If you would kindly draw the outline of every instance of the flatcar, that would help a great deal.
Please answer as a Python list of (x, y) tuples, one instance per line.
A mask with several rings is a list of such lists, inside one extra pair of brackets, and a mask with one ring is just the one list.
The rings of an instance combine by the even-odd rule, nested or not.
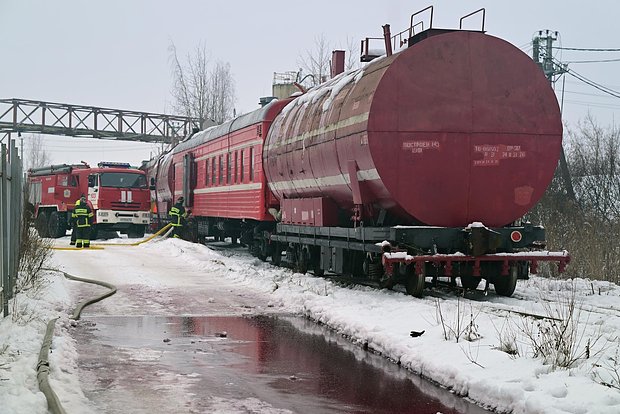
[[(157, 188), (168, 187), (168, 203), (182, 194), (195, 217), (191, 228), (194, 237), (239, 238), (256, 256), (279, 264), (284, 259), (303, 272), (348, 274), (377, 282), (388, 287), (402, 282), (409, 294), (420, 296), (426, 284), (447, 279), (468, 289), (477, 288), (483, 279), (500, 295), (511, 296), (518, 280), (536, 272), (540, 261), (556, 262), (562, 272), (571, 258), (566, 252), (546, 252), (544, 228), (519, 221), (541, 198), (552, 179), (560, 154), (562, 142), (561, 116), (555, 95), (539, 67), (518, 48), (483, 31), (436, 29), (431, 27), (416, 34), (413, 14), (410, 28), (393, 37), (384, 26), (385, 55), (370, 60), (366, 40), (362, 42), (362, 55), (369, 63), (360, 69), (336, 74), (332, 79), (296, 97), (271, 102), (263, 108), (197, 134), (177, 146), (170, 155), (165, 179), (157, 180)], [(392, 53), (392, 45), (406, 33), (402, 50)]]

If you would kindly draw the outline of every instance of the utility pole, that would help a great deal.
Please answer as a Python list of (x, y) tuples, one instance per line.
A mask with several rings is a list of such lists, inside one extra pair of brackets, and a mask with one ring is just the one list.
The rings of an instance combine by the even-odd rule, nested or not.
[[(544, 31), (540, 30), (537, 36), (533, 37), (532, 44), (533, 48), (532, 55), (533, 60), (540, 66), (548, 80), (553, 85), (559, 76), (567, 72), (567, 66), (562, 64), (555, 63), (553, 59), (553, 42), (557, 40), (558, 36), (558, 31), (552, 32), (548, 29)], [(563, 146), (562, 145), (560, 160), (560, 172), (564, 182), (566, 192), (571, 200), (576, 203), (577, 202)]]
[(539, 34), (532, 39), (533, 52), (532, 59), (540, 66), (548, 80), (553, 83), (557, 80), (556, 77), (567, 72), (565, 65), (560, 64), (553, 62), (553, 42), (557, 40), (558, 32), (552, 32), (548, 29), (543, 32), (542, 30), (537, 33)]

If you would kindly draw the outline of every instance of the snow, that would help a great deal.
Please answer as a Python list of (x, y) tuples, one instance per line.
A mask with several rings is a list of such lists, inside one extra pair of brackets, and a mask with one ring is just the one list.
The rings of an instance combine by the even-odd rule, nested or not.
[[(152, 298), (144, 298), (143, 309), (134, 309), (126, 296), (137, 292), (123, 292), (123, 287), (174, 287), (188, 292), (213, 278), (221, 285), (264, 298), (264, 307), (256, 307), (252, 312), (297, 313), (327, 325), (360, 346), (374, 351), (482, 406), (500, 412), (527, 413), (619, 413), (620, 409), (619, 373), (620, 287), (607, 282), (580, 279), (556, 280), (533, 277), (528, 281), (520, 281), (512, 298), (470, 293), (464, 298), (445, 290), (427, 291), (424, 299), (412, 298), (400, 290), (379, 290), (362, 286), (341, 287), (326, 279), (275, 267), (246, 255), (225, 255), (208, 247), (179, 240), (154, 241), (128, 248), (105, 245), (103, 251), (56, 251), (50, 265), (77, 276), (95, 278), (119, 285), (119, 293), (96, 305), (113, 308), (117, 314), (136, 314), (148, 308), (155, 312), (172, 312), (170, 308), (149, 302)], [(59, 316), (52, 345), (50, 382), (67, 412), (92, 413), (92, 407), (79, 388), (76, 345), (69, 333), (71, 322), (68, 317), (80, 298), (74, 297), (73, 284), (57, 272), (47, 272), (47, 283), (37, 295), (19, 294), (14, 305), (19, 309), (19, 321), (10, 316), (0, 321), (0, 404), (2, 413), (42, 414), (47, 412), (45, 397), (38, 390), (35, 367), (47, 320)], [(577, 306), (575, 314), (577, 350), (584, 350), (589, 340), (590, 358), (580, 360), (569, 369), (555, 368), (534, 355), (531, 344), (523, 335), (528, 327), (547, 326), (554, 321), (536, 316), (561, 318), (572, 295)], [(259, 400), (228, 401), (224, 399), (214, 402), (221, 412), (261, 412), (266, 405)], [(519, 355), (510, 355), (500, 350), (500, 339), (515, 336)], [(457, 343), (452, 332), (461, 330), (463, 334)], [(410, 337), (410, 331), (425, 331), (420, 337)], [(601, 382), (613, 383), (616, 388), (605, 387)], [(108, 243), (127, 243), (126, 238)]]
[(363, 76), (365, 68), (355, 69), (344, 72), (325, 82), (312, 88), (284, 107), (281, 113), (286, 113), (298, 106), (300, 107), (307, 106), (311, 104), (315, 104), (326, 95), (329, 95), (323, 103), (322, 108), (323, 112), (328, 111), (333, 100), (343, 88), (352, 82), (357, 83)]

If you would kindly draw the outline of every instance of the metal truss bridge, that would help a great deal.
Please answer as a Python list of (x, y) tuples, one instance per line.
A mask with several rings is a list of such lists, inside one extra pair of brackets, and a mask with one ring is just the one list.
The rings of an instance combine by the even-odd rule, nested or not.
[(36, 133), (67, 136), (158, 143), (176, 143), (200, 127), (198, 119), (180, 116), (141, 112), (97, 107), (18, 99), (0, 99), (0, 141), (12, 133)]

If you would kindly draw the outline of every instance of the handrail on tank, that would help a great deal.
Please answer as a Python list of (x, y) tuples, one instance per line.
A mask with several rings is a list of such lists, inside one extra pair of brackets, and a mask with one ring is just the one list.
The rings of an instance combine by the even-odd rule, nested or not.
[(404, 37), (405, 34), (409, 32), (409, 28), (404, 30), (392, 36), (392, 41), (393, 49), (395, 50), (401, 47), (408, 42), (408, 37)]
[(467, 18), (477, 14), (482, 11), (482, 27), (481, 31), (484, 32), (485, 20), (485, 15), (486, 13), (485, 8), (481, 8), (464, 16), (460, 19), (459, 28), (459, 30), (462, 30), (462, 26), (463, 20), (467, 19)]
[(414, 17), (430, 9), (430, 18), (429, 29), (432, 28), (433, 15), (433, 11), (434, 7), (431, 5), (411, 15), (410, 25), (409, 32), (409, 37), (410, 39), (413, 35), (413, 30), (417, 25), (418, 24), (414, 25)]

